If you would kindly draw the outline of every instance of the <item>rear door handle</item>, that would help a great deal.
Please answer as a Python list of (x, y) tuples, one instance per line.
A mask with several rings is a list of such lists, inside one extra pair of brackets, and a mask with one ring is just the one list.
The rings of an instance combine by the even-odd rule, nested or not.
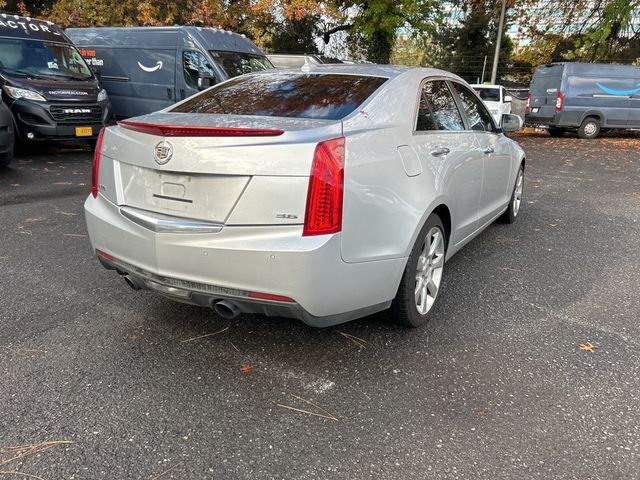
[(450, 153), (450, 149), (445, 147), (439, 147), (435, 150), (430, 153), (434, 156), (441, 156)]
[(484, 147), (482, 151), (483, 151), (484, 154), (489, 154), (494, 153), (494, 149), (491, 147)]

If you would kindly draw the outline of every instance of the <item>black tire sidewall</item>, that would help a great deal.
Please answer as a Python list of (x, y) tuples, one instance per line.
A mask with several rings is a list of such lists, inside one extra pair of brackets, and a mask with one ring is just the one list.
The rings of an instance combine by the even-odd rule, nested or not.
[[(417, 264), (427, 233), (434, 227), (438, 227), (442, 233), (445, 244), (445, 262), (448, 243), (446, 233), (442, 222), (437, 214), (432, 213), (427, 219), (418, 235), (409, 257), (395, 298), (392, 303), (391, 309), (391, 313), (395, 322), (407, 327), (418, 327), (423, 325), (428, 322), (430, 316), (433, 308), (424, 315), (419, 314), (415, 302), (415, 296), (414, 292), (415, 288)], [(443, 276), (436, 300), (438, 300), (444, 281), (444, 269)]]
[[(578, 134), (581, 138), (588, 139), (592, 139), (597, 138), (601, 130), (600, 125), (600, 121), (596, 118), (591, 117), (584, 120), (580, 126), (578, 130)], [(596, 131), (594, 135), (589, 135), (585, 133), (585, 128), (589, 123), (593, 123), (596, 127)]]

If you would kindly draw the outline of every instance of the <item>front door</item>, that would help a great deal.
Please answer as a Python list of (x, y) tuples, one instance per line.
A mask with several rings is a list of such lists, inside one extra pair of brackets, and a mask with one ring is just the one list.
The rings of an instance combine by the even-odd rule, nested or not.
[(458, 83), (453, 83), (454, 87), (468, 123), (468, 128), (474, 131), (483, 160), (482, 186), (479, 207), (479, 227), (494, 219), (507, 205), (510, 197), (511, 155), (510, 147), (503, 135), (499, 134), (490, 114), (481, 100), (469, 89)]
[(177, 100), (180, 101), (199, 92), (198, 81), (200, 74), (212, 77), (215, 77), (214, 70), (205, 56), (201, 51), (195, 50), (183, 50), (179, 62), (180, 67), (176, 73)]

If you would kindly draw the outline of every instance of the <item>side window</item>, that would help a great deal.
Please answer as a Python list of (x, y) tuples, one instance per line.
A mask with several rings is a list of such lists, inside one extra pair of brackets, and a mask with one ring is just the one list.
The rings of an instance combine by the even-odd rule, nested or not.
[(493, 132), (494, 128), (491, 116), (480, 99), (468, 89), (456, 83), (455, 88), (461, 101), (472, 130)]
[(457, 131), (464, 130), (464, 124), (453, 97), (445, 81), (433, 81), (426, 83), (423, 89), (423, 95), (427, 103), (431, 106), (433, 114), (433, 121), (437, 130)]
[(208, 76), (214, 77), (215, 75), (213, 69), (203, 54), (197, 51), (185, 51), (183, 54), (183, 69), (185, 81), (188, 86), (195, 89), (198, 89), (198, 79), (201, 72)]

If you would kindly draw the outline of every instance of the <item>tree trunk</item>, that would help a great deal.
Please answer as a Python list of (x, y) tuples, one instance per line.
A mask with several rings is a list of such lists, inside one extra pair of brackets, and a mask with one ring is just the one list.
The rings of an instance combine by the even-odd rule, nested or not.
[(388, 32), (378, 30), (368, 37), (367, 59), (373, 63), (382, 64), (388, 64), (390, 59), (393, 43)]

